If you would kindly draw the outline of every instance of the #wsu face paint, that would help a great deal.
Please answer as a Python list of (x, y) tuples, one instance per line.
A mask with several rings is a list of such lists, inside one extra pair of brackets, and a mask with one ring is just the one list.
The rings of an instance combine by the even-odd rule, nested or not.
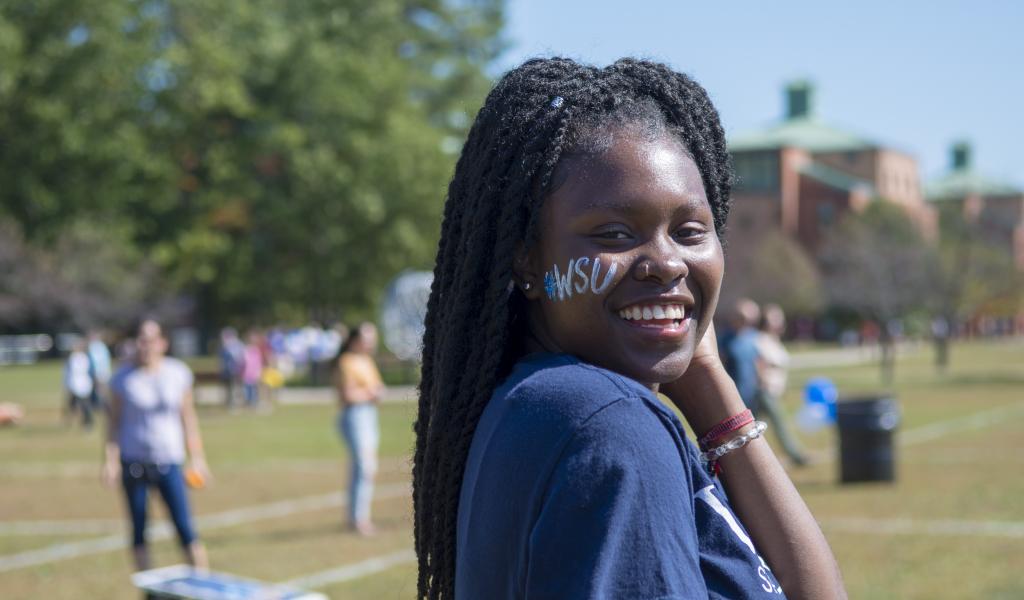
[(592, 261), (588, 256), (570, 259), (564, 273), (560, 271), (558, 265), (554, 264), (552, 270), (545, 273), (544, 277), (545, 291), (549, 299), (555, 301), (561, 301), (572, 297), (573, 293), (582, 294), (589, 292), (596, 294), (603, 294), (610, 286), (618, 269), (618, 264), (611, 263), (601, 280), (601, 258), (595, 258), (590, 273), (585, 272), (586, 267)]

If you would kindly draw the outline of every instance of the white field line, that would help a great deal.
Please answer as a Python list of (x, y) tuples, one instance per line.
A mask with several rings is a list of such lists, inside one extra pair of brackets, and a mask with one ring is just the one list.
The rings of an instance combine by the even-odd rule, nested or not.
[[(819, 524), (828, 531), (882, 535), (949, 536), (978, 536), (999, 537), (1015, 539), (1024, 538), (1024, 522), (1015, 521), (926, 520), (901, 518), (883, 519), (842, 517), (826, 519)], [(351, 580), (378, 573), (399, 565), (415, 561), (415, 554), (411, 549), (397, 552), (334, 568), (285, 581), (282, 585), (311, 589), (316, 589), (332, 584)]]
[(123, 530), (125, 524), (123, 520), (81, 519), (83, 520), (52, 520), (14, 521), (0, 522), (0, 536), (73, 535), (106, 534)]
[(409, 549), (370, 558), (359, 562), (345, 565), (292, 579), (281, 584), (306, 589), (316, 589), (332, 584), (347, 581), (382, 572), (399, 565), (416, 561), (416, 556), (413, 550)]
[[(228, 527), (255, 521), (292, 515), (298, 513), (345, 506), (348, 500), (341, 492), (306, 497), (235, 509), (198, 517), (196, 521), (199, 531)], [(128, 544), (127, 535), (121, 534), (68, 543), (57, 544), (34, 550), (4, 556), (0, 556), (0, 568), (1, 572), (125, 548)], [(374, 500), (390, 499), (411, 495), (408, 484), (391, 484), (377, 487)], [(153, 525), (147, 532), (147, 539), (152, 542), (171, 538), (175, 534), (170, 524), (165, 521)]]
[(898, 439), (901, 446), (915, 445), (937, 439), (953, 433), (979, 429), (1000, 423), (1009, 418), (1024, 415), (1024, 403), (1015, 403), (994, 408), (965, 416), (920, 426), (898, 433)]
[(848, 517), (846, 518), (825, 518), (819, 524), (827, 531), (881, 535), (946, 536), (980, 536), (1019, 539), (1024, 538), (1024, 521), (983, 521), (938, 519), (934, 520), (899, 518), (868, 518)]

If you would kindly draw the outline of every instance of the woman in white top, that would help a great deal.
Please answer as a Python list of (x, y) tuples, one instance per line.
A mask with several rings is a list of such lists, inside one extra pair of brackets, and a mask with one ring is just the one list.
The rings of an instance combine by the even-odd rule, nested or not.
[(132, 552), (137, 570), (149, 569), (150, 563), (145, 537), (148, 489), (155, 486), (162, 496), (177, 532), (186, 561), (196, 567), (207, 568), (206, 549), (193, 531), (182, 470), (187, 453), (191, 467), (201, 481), (209, 478), (192, 395), (193, 373), (181, 360), (165, 356), (168, 346), (159, 323), (146, 319), (137, 329), (135, 360), (119, 369), (110, 382), (111, 396), (109, 425), (102, 476), (107, 485), (112, 486), (121, 481), (133, 529)]

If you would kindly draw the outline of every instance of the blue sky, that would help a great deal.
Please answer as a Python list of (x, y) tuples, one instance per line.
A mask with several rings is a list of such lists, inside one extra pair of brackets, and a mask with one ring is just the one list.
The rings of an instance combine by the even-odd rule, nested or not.
[(972, 143), (976, 168), (1024, 188), (1024, 3), (1011, 0), (946, 1), (762, 2), (743, 0), (724, 2), (673, 0), (508, 0), (506, 35), (511, 46), (501, 60), (502, 71), (531, 56), (558, 54), (601, 65), (627, 54), (660, 60), (697, 78), (710, 92), (729, 134), (747, 131), (777, 120), (783, 113), (783, 85), (790, 80), (804, 77), (815, 82), (817, 113), (827, 122), (909, 152), (918, 159), (923, 177), (929, 179), (947, 168), (950, 142), (964, 138)]

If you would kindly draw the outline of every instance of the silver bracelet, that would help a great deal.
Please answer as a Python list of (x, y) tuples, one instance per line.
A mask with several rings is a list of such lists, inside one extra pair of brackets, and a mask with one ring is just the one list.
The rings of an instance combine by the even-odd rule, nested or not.
[(767, 423), (763, 421), (755, 421), (753, 428), (744, 434), (728, 441), (728, 442), (710, 449), (700, 455), (701, 464), (705, 467), (710, 475), (714, 476), (718, 471), (717, 461), (725, 455), (746, 445), (755, 439), (760, 438), (767, 428)]

